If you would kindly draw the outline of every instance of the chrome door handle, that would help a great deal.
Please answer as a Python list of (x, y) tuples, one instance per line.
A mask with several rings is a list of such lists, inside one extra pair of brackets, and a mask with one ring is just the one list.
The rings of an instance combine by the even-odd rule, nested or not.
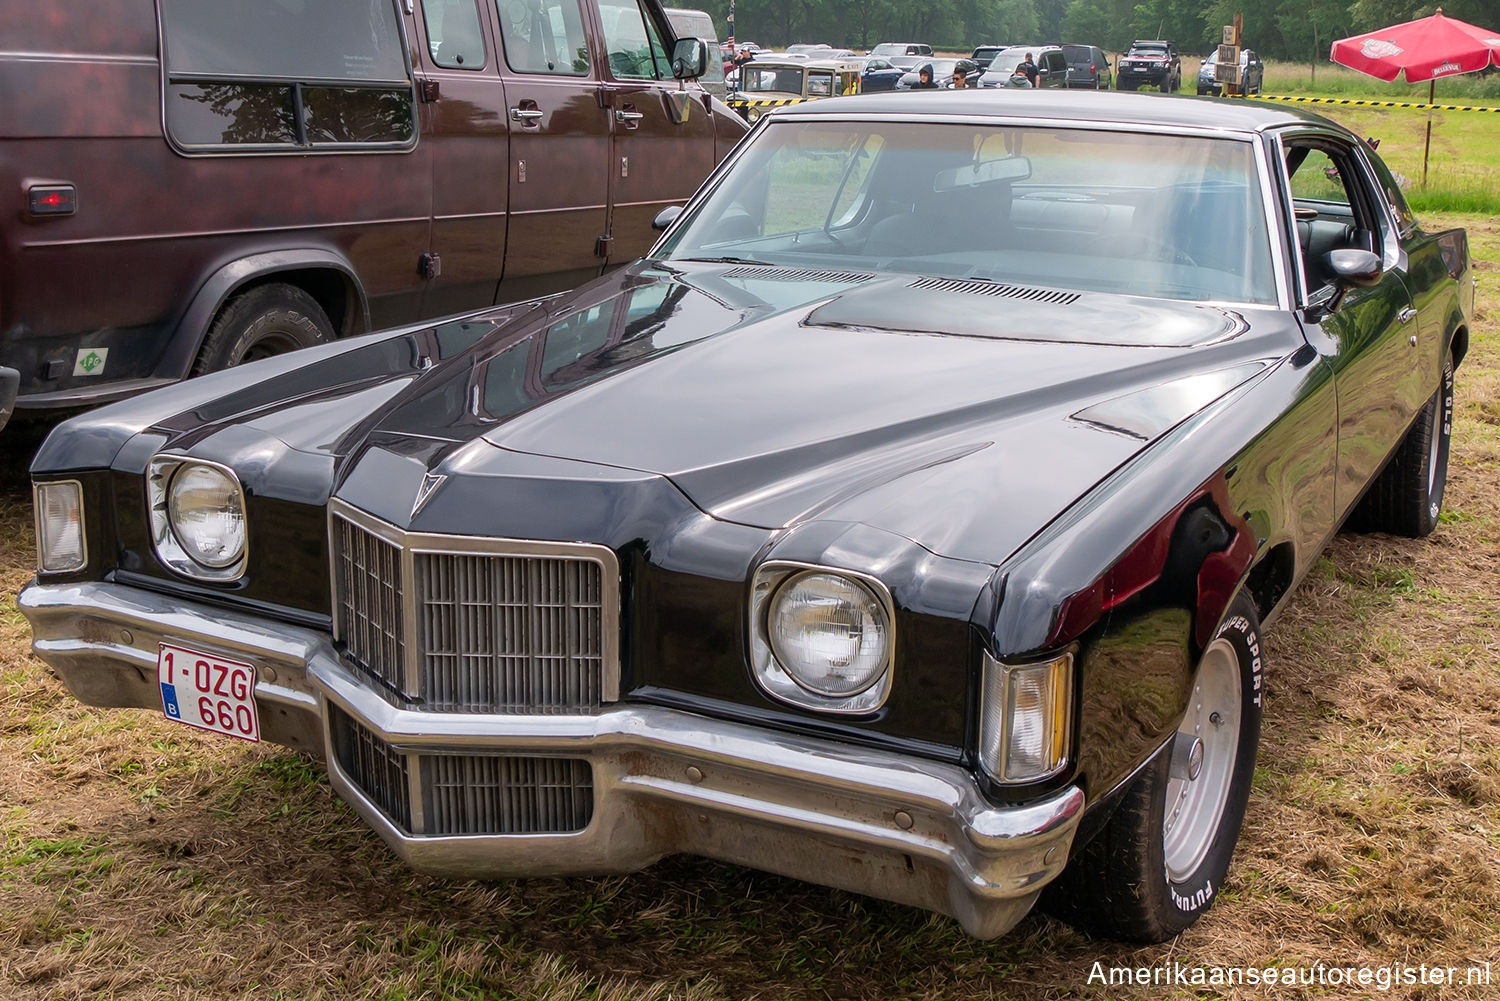
[(1404, 324), (1408, 322), (1417, 316), (1417, 309), (1410, 307), (1406, 307), (1399, 311), (1397, 315), (1398, 320)]
[(512, 107), (508, 110), (512, 121), (528, 124), (534, 124), (544, 117), (544, 112), (537, 109), (525, 109)]
[(615, 110), (615, 120), (628, 126), (634, 127), (633, 123), (638, 122), (644, 118), (644, 113), (628, 110)]

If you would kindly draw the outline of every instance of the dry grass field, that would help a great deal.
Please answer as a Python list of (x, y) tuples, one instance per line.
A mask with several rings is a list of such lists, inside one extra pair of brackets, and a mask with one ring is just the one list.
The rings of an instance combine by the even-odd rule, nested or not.
[[(1429, 225), (1468, 225), (1478, 259), (1481, 304), (1470, 356), (1460, 371), (1446, 514), (1429, 541), (1341, 535), (1271, 633), (1264, 740), (1246, 828), (1222, 898), (1206, 918), (1173, 943), (1144, 949), (1091, 940), (1040, 914), (1028, 918), (1010, 937), (987, 943), (967, 939), (953, 922), (897, 906), (698, 859), (669, 859), (636, 876), (480, 883), (431, 879), (408, 872), (331, 792), (319, 762), (279, 749), (208, 737), (145, 710), (98, 710), (80, 706), (29, 652), (29, 632), (13, 601), (34, 566), (25, 460), (38, 439), (35, 429), (0, 434), (0, 998), (15, 1001), (85, 998), (158, 999), (481, 998), (536, 999), (947, 998), (1492, 998), (1500, 996), (1500, 430), (1500, 221), (1438, 216)], [(1278, 988), (1105, 987), (1089, 981), (1096, 963), (1108, 966), (1263, 967), (1493, 963), (1494, 985)]]

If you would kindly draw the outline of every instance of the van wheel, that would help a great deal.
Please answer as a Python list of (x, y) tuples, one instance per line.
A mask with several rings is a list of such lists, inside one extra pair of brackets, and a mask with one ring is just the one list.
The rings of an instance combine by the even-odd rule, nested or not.
[(335, 340), (334, 331), (324, 311), (308, 293), (297, 287), (281, 282), (254, 287), (233, 297), (222, 309), (209, 329), (191, 373), (199, 375), (302, 348)]
[(1220, 889), (1239, 836), (1250, 791), (1262, 722), (1262, 647), (1257, 613), (1248, 596), (1239, 594), (1200, 658), (1185, 716), (1168, 744), (1134, 779), (1101, 833), (1073, 856), (1061, 876), (1043, 892), (1044, 908), (1076, 927), (1111, 938), (1150, 943), (1165, 941), (1187, 928), (1210, 907)]

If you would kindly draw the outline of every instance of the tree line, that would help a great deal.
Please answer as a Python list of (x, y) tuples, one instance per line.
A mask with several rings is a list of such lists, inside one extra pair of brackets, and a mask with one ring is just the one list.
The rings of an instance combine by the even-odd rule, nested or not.
[[(927, 42), (942, 50), (964, 50), (980, 44), (1029, 44), (1052, 42), (1096, 44), (1113, 51), (1123, 50), (1135, 38), (1170, 38), (1186, 53), (1205, 53), (1221, 40), (1222, 29), (1238, 11), (1243, 15), (1244, 43), (1266, 58), (1299, 61), (1326, 60), (1331, 40), (1430, 15), (1439, 5), (1399, 0), (1268, 0), (1253, 5), (1242, 0), (736, 0), (736, 38), (778, 48), (794, 42), (818, 42), (864, 50), (884, 41)], [(1500, 4), (1494, 0), (1442, 0), (1444, 15), (1500, 30)], [(694, 5), (712, 14), (721, 38), (728, 36), (728, 0), (706, 0)], [(667, 0), (668, 5), (689, 5), (688, 0)]]

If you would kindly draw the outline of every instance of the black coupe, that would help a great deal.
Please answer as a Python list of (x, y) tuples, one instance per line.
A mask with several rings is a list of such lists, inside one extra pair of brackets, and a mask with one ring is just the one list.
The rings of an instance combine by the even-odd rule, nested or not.
[(1264, 630), (1341, 524), (1420, 537), (1435, 527), (1443, 499), (1455, 370), (1467, 351), (1473, 298), (1466, 234), (1423, 230), (1374, 151), (1338, 125), (1306, 113), (1243, 103), (1022, 91), (820, 101), (769, 114), (667, 227), (649, 257), (567, 294), (349, 340), (207, 376), (73, 419), (52, 432), (33, 463), (40, 571), (19, 598), (41, 656), (85, 703), (150, 708), (181, 724), (323, 754), (335, 789), (410, 864), (434, 873), (488, 877), (636, 870), (669, 853), (694, 853), (933, 909), (981, 937), (1005, 933), (1038, 899), (1080, 926), (1131, 939), (1161, 940), (1189, 925), (1220, 892), (1248, 802), (1262, 718)]

